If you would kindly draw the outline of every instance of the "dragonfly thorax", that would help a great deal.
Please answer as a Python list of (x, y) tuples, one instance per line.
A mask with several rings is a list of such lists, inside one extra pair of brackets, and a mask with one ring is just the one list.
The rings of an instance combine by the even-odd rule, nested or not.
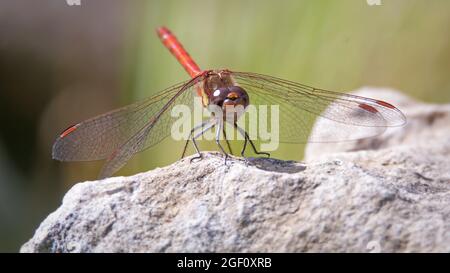
[(206, 93), (209, 96), (216, 90), (223, 87), (228, 87), (236, 85), (235, 81), (234, 80), (230, 74), (229, 71), (223, 70), (210, 70), (205, 73), (206, 74), (205, 78), (203, 82), (203, 88)]

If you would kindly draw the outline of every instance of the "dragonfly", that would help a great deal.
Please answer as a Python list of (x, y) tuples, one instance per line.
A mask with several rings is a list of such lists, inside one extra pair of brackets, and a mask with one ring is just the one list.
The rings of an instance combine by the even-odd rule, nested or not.
[[(362, 139), (383, 133), (389, 127), (401, 126), (406, 123), (406, 118), (398, 108), (385, 101), (316, 88), (299, 83), (266, 75), (249, 72), (239, 72), (226, 69), (201, 70), (172, 32), (167, 27), (159, 27), (156, 31), (163, 44), (179, 62), (190, 76), (189, 80), (176, 84), (148, 98), (70, 126), (59, 134), (53, 146), (52, 158), (61, 161), (79, 161), (106, 160), (98, 178), (105, 178), (111, 176), (120, 169), (137, 153), (156, 145), (170, 135), (173, 118), (169, 112), (177, 105), (192, 105), (193, 98), (200, 98), (203, 107), (216, 106), (226, 112), (229, 106), (241, 106), (245, 108), (250, 104), (259, 105), (279, 105), (279, 141), (283, 143), (298, 143), (333, 142)], [(186, 141), (182, 155), (184, 157), (189, 141), (193, 143), (197, 156), (192, 158), (203, 158), (197, 144), (197, 139), (208, 130), (216, 130), (215, 141), (226, 159), (228, 154), (219, 141), (222, 130), (230, 153), (232, 153), (224, 128), (224, 119), (217, 116), (209, 119), (193, 127)], [(270, 156), (267, 152), (259, 152), (246, 130), (237, 125), (235, 118), (232, 125), (244, 137), (244, 144), (240, 154), (244, 158), (248, 142), (255, 153)], [(312, 130), (311, 123), (327, 124), (324, 130)]]

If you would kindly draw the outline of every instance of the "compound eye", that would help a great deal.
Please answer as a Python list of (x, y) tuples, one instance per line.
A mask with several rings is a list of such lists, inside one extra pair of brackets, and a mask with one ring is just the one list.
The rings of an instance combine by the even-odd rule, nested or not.
[(223, 101), (227, 98), (228, 89), (226, 88), (221, 88), (217, 89), (212, 93), (210, 103), (221, 106), (223, 105)]
[(212, 98), (225, 98), (227, 92), (226, 88), (219, 88), (214, 91), (212, 96), (214, 97)]

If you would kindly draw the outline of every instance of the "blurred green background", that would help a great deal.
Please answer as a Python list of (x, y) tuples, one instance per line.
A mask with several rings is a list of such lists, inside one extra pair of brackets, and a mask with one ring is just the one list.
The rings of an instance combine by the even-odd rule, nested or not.
[[(51, 146), (57, 135), (68, 126), (95, 115), (149, 96), (164, 88), (188, 78), (184, 70), (160, 43), (154, 31), (157, 26), (166, 25), (175, 33), (202, 68), (228, 68), (233, 70), (263, 73), (331, 90), (348, 91), (367, 85), (397, 88), (409, 95), (426, 102), (443, 103), (450, 101), (450, 0), (381, 0), (381, 5), (369, 6), (366, 0), (308, 0), (276, 1), (262, 0), (240, 1), (141, 1), (81, 0), (81, 6), (68, 6), (65, 0), (9, 0), (0, 3), (0, 251), (18, 251), (21, 245), (32, 236), (41, 221), (59, 206), (65, 192), (76, 182), (96, 179), (102, 162), (64, 163), (51, 160)], [(127, 175), (172, 163), (179, 158), (183, 144), (169, 139), (134, 157), (118, 175)], [(278, 158), (302, 160), (303, 147), (282, 145), (273, 155)], [(203, 143), (203, 149), (217, 149), (210, 143)]]

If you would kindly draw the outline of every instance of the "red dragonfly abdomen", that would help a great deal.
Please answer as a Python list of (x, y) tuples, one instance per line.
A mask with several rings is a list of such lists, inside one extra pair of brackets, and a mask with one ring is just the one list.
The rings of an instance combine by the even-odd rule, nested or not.
[(170, 51), (176, 58), (192, 78), (196, 77), (202, 72), (198, 65), (197, 65), (178, 40), (167, 28), (163, 27), (159, 27), (157, 30), (158, 35), (163, 43)]

